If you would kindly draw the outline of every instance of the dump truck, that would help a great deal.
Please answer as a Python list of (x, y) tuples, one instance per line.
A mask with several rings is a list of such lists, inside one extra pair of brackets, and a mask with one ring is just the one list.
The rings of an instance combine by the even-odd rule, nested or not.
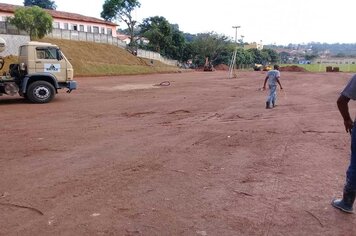
[(254, 63), (254, 68), (253, 66), (254, 71), (268, 71), (272, 69), (273, 68), (269, 65), (255, 64)]
[[(31, 41), (24, 44), (19, 47), (18, 60), (17, 64), (10, 64), (9, 70), (0, 77), (0, 96), (5, 95), (13, 96), (18, 94), (33, 103), (47, 103), (53, 100), (59, 89), (67, 89), (67, 93), (69, 93), (77, 88), (77, 82), (73, 80), (74, 71), (72, 65), (62, 52), (58, 46), (50, 43)], [(5, 40), (0, 37), (0, 52), (4, 51), (6, 44)], [(4, 65), (4, 58), (0, 57), (0, 70)]]

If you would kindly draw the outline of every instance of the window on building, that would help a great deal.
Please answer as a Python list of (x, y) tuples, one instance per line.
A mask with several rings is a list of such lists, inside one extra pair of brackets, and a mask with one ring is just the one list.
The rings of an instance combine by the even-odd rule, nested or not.
[(71, 30), (78, 31), (78, 25), (76, 24), (72, 24), (71, 27), (72, 25)]
[(55, 29), (59, 29), (60, 27), (60, 23), (58, 22), (53, 22), (53, 28)]
[(112, 29), (111, 28), (107, 28), (107, 34), (111, 36), (112, 36)]
[(64, 29), (67, 30), (69, 29), (68, 23), (64, 23)]
[(84, 29), (84, 25), (79, 25), (79, 31), (82, 31), (83, 33)]
[(92, 32), (91, 26), (88, 25), (87, 28), (87, 32), (90, 33)]
[(101, 27), (101, 34), (105, 34), (105, 28), (103, 27)]
[(99, 27), (95, 26), (93, 26), (93, 33), (98, 34), (99, 32)]

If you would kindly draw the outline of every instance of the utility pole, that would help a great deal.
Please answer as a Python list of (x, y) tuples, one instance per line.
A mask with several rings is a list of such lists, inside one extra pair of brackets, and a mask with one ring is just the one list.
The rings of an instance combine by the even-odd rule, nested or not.
[(231, 27), (235, 29), (235, 50), (232, 57), (229, 68), (229, 71), (228, 78), (233, 78), (234, 74), (235, 73), (233, 73), (235, 69), (236, 57), (238, 47), (237, 44), (237, 29), (242, 27), (240, 26), (233, 26)]

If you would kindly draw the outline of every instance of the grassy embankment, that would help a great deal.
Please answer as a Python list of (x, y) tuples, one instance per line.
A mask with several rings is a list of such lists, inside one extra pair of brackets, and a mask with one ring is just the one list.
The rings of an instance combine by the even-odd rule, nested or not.
[[(70, 61), (74, 68), (74, 73), (75, 77), (82, 76), (100, 76), (123, 75), (145, 74), (156, 73), (165, 73), (178, 72), (181, 70), (177, 67), (167, 65), (155, 60), (151, 64), (151, 60), (139, 58), (126, 51), (126, 50), (116, 46), (105, 44), (101, 44), (89, 42), (63, 40), (48, 38), (46, 38), (39, 41), (52, 43), (58, 45), (64, 53), (68, 60)], [(5, 59), (6, 63), (3, 70), (8, 70), (9, 64), (17, 62), (17, 56), (10, 56)]]

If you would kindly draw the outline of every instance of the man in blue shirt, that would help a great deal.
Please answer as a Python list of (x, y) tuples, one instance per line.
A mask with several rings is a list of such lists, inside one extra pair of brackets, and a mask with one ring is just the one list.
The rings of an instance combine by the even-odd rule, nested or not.
[(333, 200), (331, 204), (342, 211), (348, 213), (353, 213), (353, 206), (355, 198), (356, 188), (356, 126), (353, 120), (351, 119), (349, 111), (348, 103), (351, 99), (356, 101), (356, 75), (354, 75), (345, 87), (337, 101), (338, 108), (343, 118), (346, 132), (351, 134), (351, 152), (350, 163), (348, 168), (346, 172), (346, 182), (343, 191), (343, 198)]
[(276, 89), (277, 91), (277, 82), (279, 85), (281, 90), (282, 89), (283, 89), (279, 80), (280, 76), (279, 67), (278, 65), (274, 65), (274, 69), (269, 71), (268, 72), (266, 77), (264, 81), (263, 90), (265, 90), (267, 81), (268, 81), (269, 89), (270, 89), (269, 94), (267, 98), (266, 105), (266, 109), (268, 109), (272, 107), (275, 107), (276, 103), (277, 95)]

